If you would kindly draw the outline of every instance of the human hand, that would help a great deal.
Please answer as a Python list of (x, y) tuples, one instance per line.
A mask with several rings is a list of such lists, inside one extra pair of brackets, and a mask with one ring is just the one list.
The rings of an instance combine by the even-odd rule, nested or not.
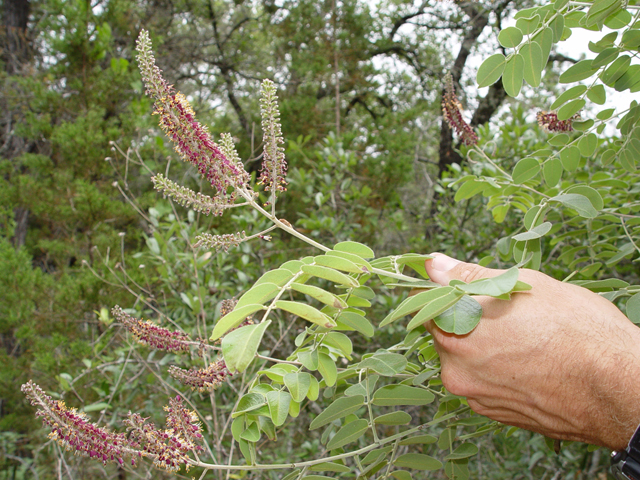
[[(640, 330), (612, 303), (587, 289), (555, 280), (537, 271), (521, 269), (519, 279), (533, 286), (530, 291), (514, 294), (509, 302), (488, 297), (475, 297), (483, 307), (483, 318), (470, 334), (459, 336), (443, 332), (430, 320), (426, 325), (433, 338), (442, 366), (441, 377), (444, 385), (451, 393), (467, 397), (470, 407), (476, 412), (503, 423), (538, 432), (552, 438), (581, 441), (616, 449), (625, 448), (640, 421)], [(455, 278), (466, 282), (500, 275), (503, 271), (461, 262), (441, 254), (434, 254), (435, 258), (426, 262), (426, 270), (432, 280), (445, 286)]]

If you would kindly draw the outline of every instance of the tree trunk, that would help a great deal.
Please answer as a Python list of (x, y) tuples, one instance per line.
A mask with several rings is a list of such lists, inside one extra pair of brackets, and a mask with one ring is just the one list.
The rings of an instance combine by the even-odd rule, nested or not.
[(1, 39), (1, 58), (5, 65), (5, 70), (10, 76), (19, 73), (23, 65), (29, 58), (29, 43), (27, 37), (27, 28), (30, 9), (30, 3), (26, 0), (3, 0), (3, 19)]

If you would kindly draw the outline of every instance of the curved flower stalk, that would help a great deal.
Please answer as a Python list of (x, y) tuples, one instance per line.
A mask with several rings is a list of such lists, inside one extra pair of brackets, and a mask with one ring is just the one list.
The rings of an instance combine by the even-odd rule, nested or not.
[(478, 144), (478, 139), (477, 135), (473, 129), (462, 116), (462, 107), (457, 98), (454, 87), (452, 75), (449, 73), (445, 76), (444, 85), (444, 93), (442, 103), (443, 117), (452, 130), (454, 130), (464, 144), (469, 146)]

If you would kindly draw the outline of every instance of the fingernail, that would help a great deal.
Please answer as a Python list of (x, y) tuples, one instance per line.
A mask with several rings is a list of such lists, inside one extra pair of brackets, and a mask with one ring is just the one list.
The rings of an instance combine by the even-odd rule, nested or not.
[(435, 253), (432, 262), (432, 268), (437, 271), (446, 272), (452, 269), (461, 262), (460, 261), (443, 254)]

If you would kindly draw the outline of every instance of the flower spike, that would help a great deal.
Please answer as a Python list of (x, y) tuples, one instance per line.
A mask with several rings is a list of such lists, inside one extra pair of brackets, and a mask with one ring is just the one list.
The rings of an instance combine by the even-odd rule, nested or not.
[(133, 317), (124, 312), (117, 304), (111, 311), (114, 316), (136, 339), (140, 343), (159, 350), (164, 350), (174, 353), (185, 353), (189, 351), (189, 345), (193, 343), (188, 335), (182, 332), (172, 331), (157, 325), (150, 321), (145, 321)]
[(260, 102), (261, 108), (264, 147), (263, 152), (263, 161), (260, 178), (260, 183), (264, 185), (266, 191), (272, 191), (272, 197), (279, 191), (286, 191), (286, 180), (285, 180), (287, 169), (284, 152), (284, 148), (281, 146), (284, 142), (281, 131), (280, 118), (275, 84), (270, 80), (263, 80), (261, 87), (261, 98)]
[(478, 137), (473, 129), (464, 119), (462, 115), (462, 107), (459, 102), (455, 93), (452, 76), (449, 72), (445, 77), (444, 84), (444, 93), (442, 103), (443, 117), (452, 130), (456, 132), (464, 144), (469, 146), (478, 144)]
[(154, 111), (160, 118), (159, 125), (175, 145), (175, 149), (182, 159), (194, 165), (202, 176), (208, 180), (217, 193), (217, 197), (229, 204), (233, 204), (236, 192), (228, 193), (229, 188), (242, 186), (248, 183), (249, 176), (240, 163), (227, 158), (218, 144), (214, 142), (208, 130), (195, 119), (195, 113), (184, 95), (174, 90), (162, 77), (160, 69), (155, 65), (155, 59), (152, 53), (148, 31), (142, 30), (137, 41), (137, 58), (143, 80), (146, 86), (146, 93), (155, 100)]
[(134, 467), (139, 453), (123, 433), (116, 433), (89, 421), (86, 414), (78, 411), (74, 408), (68, 408), (62, 400), (57, 401), (46, 395), (42, 388), (30, 380), (26, 384), (22, 385), (21, 390), (29, 400), (32, 405), (38, 408), (36, 415), (42, 418), (44, 424), (51, 428), (50, 438), (54, 439), (67, 450), (72, 450), (81, 455), (97, 459), (104, 464), (111, 462), (123, 465), (125, 458), (130, 458)]

